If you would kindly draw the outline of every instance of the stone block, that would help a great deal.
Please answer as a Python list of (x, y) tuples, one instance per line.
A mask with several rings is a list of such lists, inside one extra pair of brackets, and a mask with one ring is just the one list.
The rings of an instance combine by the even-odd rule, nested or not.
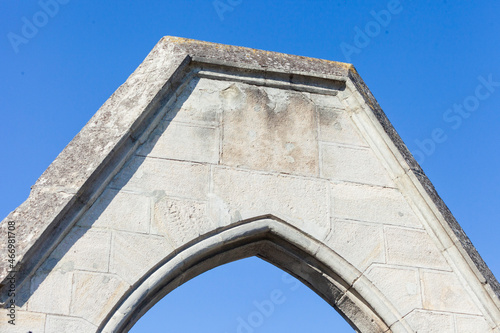
[(383, 230), (381, 226), (356, 222), (340, 221), (335, 221), (332, 233), (326, 243), (329, 247), (362, 272), (373, 263), (385, 263), (385, 251)]
[(110, 185), (111, 188), (120, 189), (134, 192), (152, 194), (159, 191), (163, 192), (167, 195), (201, 200), (206, 198), (208, 192), (209, 166), (195, 163), (160, 159), (139, 157), (135, 157), (129, 162), (115, 178)]
[(481, 316), (469, 316), (457, 315), (455, 320), (456, 324), (456, 332), (459, 333), (465, 332), (463, 333), (493, 333), (493, 329), (489, 326), (486, 320)]
[(166, 236), (173, 241), (176, 247), (183, 245), (199, 236), (215, 229), (216, 225), (209, 217), (207, 203), (184, 200), (179, 200), (163, 197), (156, 202), (154, 208), (154, 217), (152, 222), (151, 233), (153, 233)]
[(455, 333), (454, 325), (453, 320), (453, 316), (449, 314), (442, 313), (438, 313), (427, 311), (419, 310), (415, 310), (405, 317), (405, 318), (408, 323), (413, 330), (413, 332), (420, 333)]
[(421, 308), (422, 304), (421, 295), (419, 275), (417, 269), (408, 269), (396, 267), (391, 267), (383, 265), (375, 265), (365, 274), (370, 280), (394, 306), (398, 309), (401, 316), (404, 316), (416, 308)]
[(234, 95), (243, 94), (246, 102), (233, 109), (229, 108), (224, 109), (223, 122), (222, 164), (259, 170), (276, 171), (287, 173), (314, 176), (318, 175), (318, 158), (317, 123), (314, 104), (302, 94), (297, 92), (270, 88), (257, 88), (246, 85), (240, 85), (241, 89), (235, 86), (228, 88), (235, 90)]
[(375, 333), (388, 332), (387, 326), (382, 322), (377, 322), (366, 313), (366, 309), (361, 310), (360, 307), (363, 307), (363, 304), (357, 303), (353, 300), (346, 296), (344, 296), (336, 305), (339, 310), (344, 316), (348, 318), (355, 323), (358, 332), (369, 333)]
[(172, 252), (173, 248), (167, 238), (158, 236), (135, 234), (123, 232), (118, 232), (114, 234), (110, 268), (110, 273), (115, 273), (126, 282), (131, 285), (137, 282), (144, 274)]
[(418, 220), (400, 192), (396, 189), (354, 184), (332, 184), (332, 203), (334, 215), (339, 218), (381, 223), (385, 224), (405, 226), (421, 228), (421, 224)]
[(469, 294), (464, 288), (454, 273), (434, 271), (423, 271), (421, 274), (423, 289), (423, 305), (425, 309), (450, 312), (456, 312), (466, 314), (481, 314), (481, 313), (474, 303)]
[(111, 235), (109, 231), (100, 231), (90, 230), (86, 228), (74, 227), (53, 252), (42, 266), (42, 269), (48, 270), (51, 269), (60, 270), (64, 272), (70, 272), (74, 270), (81, 270), (107, 272), (109, 267), (109, 259)]
[(0, 332), (11, 333), (25, 333), (29, 332), (44, 333), (50, 332), (45, 330), (45, 325), (46, 315), (41, 313), (36, 313), (16, 310), (16, 314), (15, 325), (9, 324), (8, 320), (12, 320), (7, 316), (7, 310), (2, 308), (0, 310)]
[(231, 83), (203, 78), (194, 78), (180, 91), (176, 101), (172, 106), (168, 106), (168, 111), (163, 121), (170, 121), (194, 124), (213, 125), (217, 126), (219, 123), (219, 117), (222, 111), (222, 101), (218, 93), (227, 88)]
[(203, 162), (217, 164), (219, 159), (219, 129), (212, 127), (204, 127), (186, 124), (171, 122), (165, 122), (160, 124), (156, 130), (151, 134), (149, 138), (138, 150), (137, 154), (143, 156), (199, 162)]
[(245, 90), (248, 85), (240, 83), (230, 83), (230, 85), (223, 89), (219, 91), (219, 97), (221, 101), (222, 105), (222, 112), (232, 112), (244, 108), (246, 104), (247, 100), (247, 96)]
[(415, 267), (432, 268), (446, 270), (451, 270), (445, 258), (424, 230), (406, 229), (394, 227), (386, 227), (385, 231), (387, 243), (387, 263)]
[(385, 169), (371, 150), (366, 148), (356, 148), (324, 143), (320, 145), (321, 153), (321, 177), (329, 179), (353, 182), (374, 185), (385, 186), (395, 186)]
[(106, 228), (134, 232), (147, 233), (149, 229), (150, 213), (150, 200), (147, 196), (107, 189), (101, 195), (91, 207), (77, 223), (81, 226), (97, 228)]
[[(213, 184), (213, 195), (217, 197), (221, 207), (220, 211), (225, 211), (232, 216), (243, 216), (247, 217), (273, 214), (278, 217), (284, 219), (288, 222), (320, 239), (324, 239), (329, 232), (330, 228), (328, 183), (324, 181), (279, 174), (266, 174), (248, 171), (218, 167), (214, 169)], [(215, 221), (222, 222), (223, 218), (219, 216), (214, 218)]]
[(125, 282), (114, 275), (108, 274), (79, 272), (74, 275), (73, 293), (70, 314), (84, 319), (97, 326), (99, 326), (102, 321), (120, 299), (130, 286)]
[(50, 273), (38, 270), (31, 280), (31, 296), (28, 303), (28, 307), (29, 311), (65, 315), (69, 314), (69, 310), (72, 297), (71, 293), (72, 287), (72, 281), (73, 273), (61, 271), (51, 271)]
[(45, 333), (60, 333), (64, 332), (93, 333), (97, 331), (97, 327), (86, 321), (79, 318), (54, 316), (51, 315), (47, 316)]
[(362, 137), (355, 125), (352, 121), (347, 112), (337, 109), (331, 107), (317, 106), (317, 110), (319, 122), (319, 140), (325, 142), (333, 142), (343, 144), (368, 147), (366, 142)]

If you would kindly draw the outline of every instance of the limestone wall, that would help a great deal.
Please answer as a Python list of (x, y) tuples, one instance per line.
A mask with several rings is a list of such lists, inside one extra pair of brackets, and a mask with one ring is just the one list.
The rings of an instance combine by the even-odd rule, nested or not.
[[(298, 86), (279, 87), (258, 76), (255, 80), (231, 80), (226, 76), (204, 74), (195, 68), (145, 126), (144, 134), (138, 138), (125, 163), (95, 201), (88, 207), (41, 265), (24, 281), (18, 293), (18, 324), (14, 329), (4, 321), (0, 321), (0, 332), (94, 332), (112, 327), (115, 313), (127, 317), (125, 305), (135, 291), (145, 287), (153, 273), (184, 251), (205, 240), (220, 237), (219, 245), (228, 243), (221, 233), (255, 219), (272, 217), (303, 234), (295, 246), (304, 241), (309, 255), (333, 270), (341, 263), (349, 270), (335, 272), (342, 295), (362, 295), (354, 313), (339, 303), (339, 309), (354, 322), (363, 315), (361, 302), (367, 301), (380, 322), (371, 328), (357, 327), (364, 332), (499, 332), (497, 300), (483, 290), (478, 273), (473, 270), (459, 242), (441, 221), (442, 216), (417, 183), (408, 166), (380, 125), (354, 84), (349, 80), (340, 88), (321, 92), (325, 88), (302, 89)], [(282, 262), (278, 264), (305, 280), (297, 268)], [(252, 251), (242, 251), (240, 256), (260, 254), (257, 242)], [(325, 251), (332, 254), (323, 259)]]

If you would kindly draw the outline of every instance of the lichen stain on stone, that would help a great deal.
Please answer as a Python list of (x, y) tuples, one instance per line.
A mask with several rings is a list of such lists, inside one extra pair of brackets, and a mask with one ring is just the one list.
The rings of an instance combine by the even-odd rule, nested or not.
[(334, 109), (318, 106), (317, 108), (320, 124), (325, 126), (329, 126), (336, 123), (339, 116), (338, 113), (333, 110)]
[(341, 122), (339, 120), (339, 113), (331, 108), (323, 107), (318, 105), (317, 110), (320, 125), (326, 127), (331, 127), (338, 131), (342, 131), (343, 129)]
[(159, 41), (168, 44), (185, 45), (189, 48), (189, 45), (207, 47), (218, 49), (222, 49), (228, 51), (246, 53), (251, 53), (255, 56), (264, 56), (276, 59), (288, 59), (293, 60), (296, 62), (306, 62), (316, 64), (324, 63), (330, 65), (341, 67), (345, 70), (353, 70), (353, 64), (329, 60), (300, 56), (292, 56), (288, 54), (263, 50), (238, 46), (234, 46), (225, 44), (221, 44), (178, 37), (170, 36), (165, 36)]
[(317, 155), (315, 105), (301, 93), (292, 91), (244, 85), (240, 85), (239, 91), (245, 96), (245, 102), (238, 107), (232, 106), (228, 99), (234, 99), (236, 87), (232, 86), (221, 93), (222, 98), (226, 97), (224, 112), (224, 129), (223, 160), (230, 165), (240, 166), (268, 170), (280, 170), (283, 166), (289, 173), (310, 174), (315, 174), (317, 167)]

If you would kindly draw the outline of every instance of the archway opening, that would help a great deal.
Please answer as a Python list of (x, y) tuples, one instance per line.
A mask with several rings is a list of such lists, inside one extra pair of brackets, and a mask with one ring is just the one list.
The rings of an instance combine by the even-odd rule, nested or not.
[(337, 311), (309, 288), (291, 275), (256, 257), (251, 257), (216, 267), (190, 280), (174, 290), (153, 306), (132, 328), (129, 332), (136, 333), (157, 331), (180, 332), (204, 332), (237, 333), (279, 332), (332, 331), (339, 333), (350, 333), (355, 331)]
[(394, 317), (384, 298), (360, 272), (333, 251), (300, 230), (273, 216), (266, 216), (242, 221), (234, 225), (219, 229), (187, 244), (167, 257), (140, 279), (134, 285), (109, 314), (99, 329), (104, 332), (118, 332), (127, 331), (153, 306), (165, 296), (195, 277), (216, 267), (242, 259), (255, 256), (262, 258), (296, 277), (334, 308), (359, 332), (387, 332), (389, 328), (379, 313), (383, 313), (390, 322), (394, 322)]

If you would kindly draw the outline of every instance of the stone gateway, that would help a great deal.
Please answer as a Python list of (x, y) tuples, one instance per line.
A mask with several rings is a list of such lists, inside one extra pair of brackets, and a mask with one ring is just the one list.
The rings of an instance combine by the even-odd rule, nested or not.
[(214, 267), (250, 256), (257, 256), (294, 275), (327, 301), (359, 332), (500, 333), (500, 286), (397, 134), (352, 65), (165, 36), (126, 82), (117, 90), (36, 182), (28, 199), (0, 224), (1, 332), (125, 332), (160, 299), (186, 281)]

